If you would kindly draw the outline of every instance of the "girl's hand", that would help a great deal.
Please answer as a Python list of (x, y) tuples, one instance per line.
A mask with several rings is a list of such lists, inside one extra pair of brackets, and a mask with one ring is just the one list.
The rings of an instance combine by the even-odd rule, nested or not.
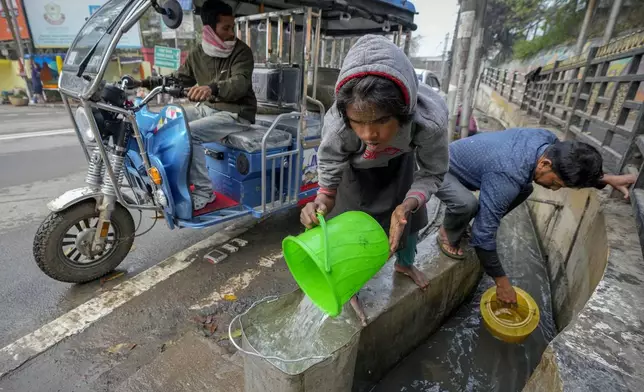
[(394, 210), (391, 220), (389, 233), (390, 253), (392, 254), (397, 251), (400, 243), (400, 240), (404, 231), (405, 226), (408, 222), (408, 217), (411, 212), (418, 208), (419, 204), (418, 200), (414, 198), (408, 198)]
[(300, 220), (303, 225), (308, 229), (310, 229), (320, 224), (317, 216), (318, 212), (324, 216), (328, 214), (333, 208), (335, 204), (335, 200), (333, 197), (323, 194), (318, 194), (313, 202), (308, 203), (301, 211)]

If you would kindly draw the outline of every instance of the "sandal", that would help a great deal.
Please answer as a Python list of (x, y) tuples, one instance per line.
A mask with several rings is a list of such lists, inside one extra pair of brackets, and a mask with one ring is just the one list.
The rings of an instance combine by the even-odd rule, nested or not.
[(213, 203), (216, 199), (216, 194), (213, 193), (209, 198), (204, 197), (196, 195), (193, 194), (193, 208), (196, 212), (204, 208), (209, 204)]
[(450, 252), (445, 248), (446, 244), (441, 240), (440, 235), (439, 233), (436, 238), (439, 248), (444, 255), (453, 259), (462, 260), (466, 258), (465, 254), (459, 255), (460, 254)]

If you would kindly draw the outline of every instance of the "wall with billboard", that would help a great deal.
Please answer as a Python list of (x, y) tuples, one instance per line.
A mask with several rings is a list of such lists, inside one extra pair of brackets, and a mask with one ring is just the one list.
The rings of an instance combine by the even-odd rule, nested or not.
[(29, 29), (28, 29), (24, 13), (22, 7), (22, 0), (7, 0), (8, 7), (10, 8), (11, 13), (8, 14), (6, 13), (1, 4), (0, 5), (0, 41), (8, 41), (13, 40), (13, 35), (7, 22), (7, 16), (11, 17), (12, 12), (17, 18), (20, 34), (22, 39), (29, 39)]
[[(38, 48), (66, 48), (70, 46), (73, 40), (89, 16), (107, 2), (107, 0), (30, 0), (25, 2), (24, 6), (31, 30), (34, 46)], [(118, 48), (140, 48), (141, 44), (139, 28), (137, 24), (121, 38)]]

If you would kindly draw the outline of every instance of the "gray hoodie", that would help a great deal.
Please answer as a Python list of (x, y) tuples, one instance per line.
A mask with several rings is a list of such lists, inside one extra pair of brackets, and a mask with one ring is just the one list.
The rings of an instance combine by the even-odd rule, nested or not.
[(336, 86), (336, 91), (350, 79), (370, 74), (389, 78), (401, 87), (404, 95), (409, 102), (409, 113), (414, 113), (412, 124), (402, 127), (385, 151), (375, 153), (367, 149), (365, 145), (351, 128), (347, 127), (335, 103), (325, 115), (321, 144), (318, 153), (318, 170), (321, 192), (332, 193), (338, 188), (347, 164), (360, 169), (388, 166), (388, 161), (404, 153), (415, 150), (419, 170), (415, 173), (414, 182), (406, 196), (418, 199), (422, 205), (438, 190), (448, 169), (448, 141), (447, 132), (448, 110), (444, 100), (427, 85), (419, 84), (413, 65), (401, 49), (385, 37), (374, 35), (366, 35), (358, 40), (348, 53), (344, 61)]

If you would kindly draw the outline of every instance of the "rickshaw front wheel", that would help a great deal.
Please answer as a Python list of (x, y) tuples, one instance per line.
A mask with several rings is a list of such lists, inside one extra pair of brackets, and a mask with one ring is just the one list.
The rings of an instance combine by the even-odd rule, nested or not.
[(92, 252), (92, 243), (98, 222), (99, 213), (96, 208), (95, 200), (87, 200), (71, 206), (63, 211), (51, 213), (39, 227), (34, 240), (33, 251), (36, 262), (41, 270), (47, 275), (58, 281), (72, 283), (85, 283), (99, 278), (114, 270), (125, 258), (131, 249), (134, 240), (135, 226), (131, 215), (127, 209), (117, 203), (111, 215), (110, 225), (104, 249), (99, 253)]

